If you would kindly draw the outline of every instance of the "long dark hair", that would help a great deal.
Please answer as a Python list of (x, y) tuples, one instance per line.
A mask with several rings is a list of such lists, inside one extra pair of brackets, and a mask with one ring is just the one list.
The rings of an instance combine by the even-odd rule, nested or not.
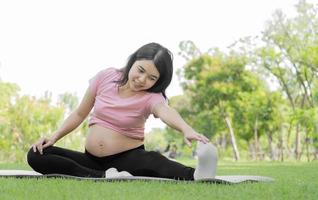
[(166, 48), (159, 44), (155, 43), (150, 43), (141, 47), (129, 57), (126, 66), (120, 70), (123, 74), (120, 79), (116, 82), (121, 86), (125, 85), (128, 80), (128, 74), (133, 64), (138, 60), (152, 60), (160, 75), (160, 76), (156, 83), (150, 88), (146, 90), (148, 92), (159, 93), (161, 92), (164, 97), (167, 98), (165, 92), (166, 89), (169, 85), (172, 79), (173, 71), (173, 56), (171, 52)]

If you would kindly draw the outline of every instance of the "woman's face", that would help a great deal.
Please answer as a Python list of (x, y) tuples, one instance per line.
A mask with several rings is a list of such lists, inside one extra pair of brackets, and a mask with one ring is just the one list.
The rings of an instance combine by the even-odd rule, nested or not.
[(141, 91), (146, 90), (150, 88), (156, 83), (160, 76), (160, 75), (152, 60), (137, 60), (132, 66), (129, 72), (128, 77), (128, 84), (129, 88), (133, 91)]

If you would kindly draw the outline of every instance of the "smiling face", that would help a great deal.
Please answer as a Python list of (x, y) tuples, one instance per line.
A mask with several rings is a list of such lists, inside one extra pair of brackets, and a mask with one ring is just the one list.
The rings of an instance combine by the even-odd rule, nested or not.
[(156, 83), (160, 76), (159, 72), (155, 66), (152, 60), (136, 60), (134, 64), (132, 66), (129, 72), (127, 85), (130, 89), (131, 90), (135, 92), (140, 91), (146, 90), (150, 88)]

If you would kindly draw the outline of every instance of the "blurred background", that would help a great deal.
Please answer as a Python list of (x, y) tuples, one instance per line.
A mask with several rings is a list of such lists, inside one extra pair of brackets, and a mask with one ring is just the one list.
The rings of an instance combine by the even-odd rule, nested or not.
[[(257, 1), (247, 0), (236, 1), (232, 0), (214, 1), (202, 0), (170, 1), (166, 0), (156, 1), (143, 0), (127, 1), (122, 0), (110, 1), (71, 1), (11, 0), (13, 1), (0, 1), (0, 162), (25, 162), (25, 155), (30, 145), (40, 137), (51, 135), (79, 103), (88, 85), (88, 80), (99, 71), (108, 67), (122, 68), (129, 55), (142, 45), (151, 42), (158, 42), (172, 51), (174, 55), (174, 78), (167, 91), (171, 106), (178, 110), (185, 120), (199, 132), (204, 133), (218, 147), (220, 160), (251, 161), (267, 160), (276, 161), (284, 161), (288, 160), (307, 161), (317, 160), (318, 156), (318, 72), (318, 0), (261, 0)], [(163, 124), (160, 120), (150, 117), (146, 124), (146, 149), (156, 150), (173, 159), (193, 159), (196, 155), (194, 149), (186, 146), (180, 134)], [(83, 151), (87, 125), (87, 119), (82, 125), (57, 143), (57, 145), (77, 150)]]

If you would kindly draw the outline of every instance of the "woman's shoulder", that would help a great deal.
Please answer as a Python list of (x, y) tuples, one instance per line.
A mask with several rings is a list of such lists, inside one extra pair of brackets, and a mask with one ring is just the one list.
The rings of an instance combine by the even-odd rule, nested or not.
[(144, 106), (146, 109), (148, 113), (153, 113), (153, 110), (154, 106), (160, 103), (168, 104), (168, 102), (166, 98), (165, 98), (161, 92), (159, 93), (147, 92), (147, 93), (146, 97), (147, 96), (145, 100)]
[(149, 104), (150, 103), (154, 101), (166, 101), (166, 100), (162, 93), (161, 92), (159, 93), (149, 92), (145, 92), (146, 100)]
[(107, 68), (100, 70), (96, 75), (89, 80), (90, 84), (96, 87), (101, 84), (104, 83), (105, 83), (118, 79), (121, 73), (120, 70), (119, 70), (115, 68)]
[(105, 68), (99, 71), (98, 73), (106, 75), (104, 74), (118, 74), (122, 72), (118, 69), (113, 67), (108, 67), (110, 68)]
[(108, 79), (108, 80), (113, 78), (117, 78), (120, 74), (121, 76), (121, 71), (118, 69), (111, 67), (109, 68), (105, 68), (101, 70), (97, 73), (97, 77), (100, 77), (98, 78), (102, 80), (104, 79)]

